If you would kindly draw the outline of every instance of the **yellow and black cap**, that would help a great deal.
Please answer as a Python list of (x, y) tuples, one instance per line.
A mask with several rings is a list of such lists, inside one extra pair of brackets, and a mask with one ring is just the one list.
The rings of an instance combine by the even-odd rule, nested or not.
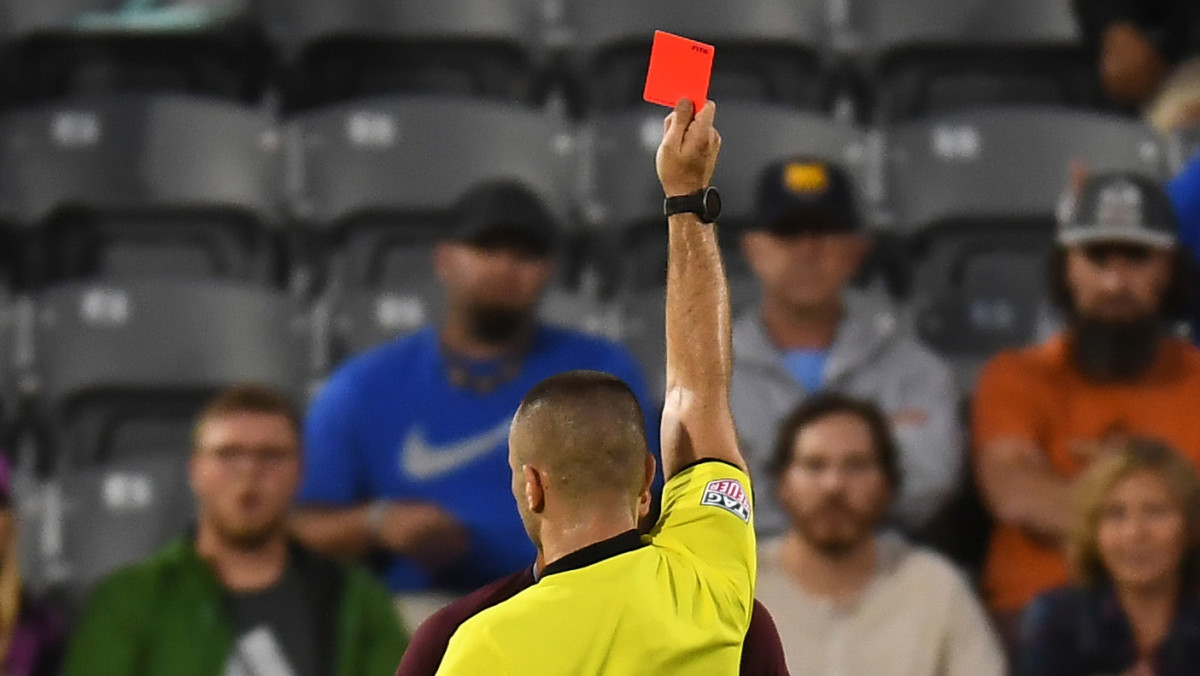
[(846, 233), (860, 231), (861, 225), (853, 185), (847, 173), (839, 166), (817, 158), (796, 157), (772, 163), (760, 174), (756, 198), (755, 218), (749, 226), (750, 230), (763, 230), (784, 236), (810, 232)]

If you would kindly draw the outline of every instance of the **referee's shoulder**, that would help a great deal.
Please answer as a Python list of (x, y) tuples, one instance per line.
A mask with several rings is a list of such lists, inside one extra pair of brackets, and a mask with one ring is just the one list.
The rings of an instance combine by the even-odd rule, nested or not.
[(538, 593), (536, 585), (519, 592), (509, 598), (489, 607), (483, 609), (461, 622), (454, 634), (454, 638), (468, 639), (485, 636), (495, 639), (499, 636), (515, 630), (521, 630), (523, 634), (529, 630), (530, 608), (536, 605)]

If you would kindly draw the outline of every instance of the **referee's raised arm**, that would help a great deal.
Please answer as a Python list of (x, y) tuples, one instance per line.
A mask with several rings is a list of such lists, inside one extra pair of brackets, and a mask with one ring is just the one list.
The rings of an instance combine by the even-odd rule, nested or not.
[[(731, 315), (728, 288), (714, 224), (704, 222), (698, 213), (680, 213), (668, 216), (669, 244), (666, 302), (666, 387), (661, 435), (664, 476), (668, 478), (690, 464), (707, 459), (723, 460), (745, 470), (745, 463), (739, 451), (729, 399), (732, 364)], [(667, 198), (695, 195), (709, 187), (722, 139), (714, 128), (715, 104), (710, 101), (696, 114), (690, 102), (683, 99), (665, 121), (664, 137), (656, 158), (657, 171)]]

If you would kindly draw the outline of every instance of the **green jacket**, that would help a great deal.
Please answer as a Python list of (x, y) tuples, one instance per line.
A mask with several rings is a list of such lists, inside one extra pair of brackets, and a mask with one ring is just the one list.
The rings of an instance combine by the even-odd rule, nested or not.
[[(226, 594), (207, 564), (197, 557), (190, 537), (174, 542), (145, 561), (116, 572), (99, 585), (93, 593), (71, 639), (63, 676), (222, 676), (237, 636), (226, 607)], [(319, 628), (318, 636), (331, 636), (324, 660), (331, 676), (392, 676), (409, 641), (401, 625), (393, 602), (387, 591), (362, 568), (348, 568), (316, 556), (297, 546), (291, 547), (292, 562), (318, 607), (317, 617), (327, 625)]]

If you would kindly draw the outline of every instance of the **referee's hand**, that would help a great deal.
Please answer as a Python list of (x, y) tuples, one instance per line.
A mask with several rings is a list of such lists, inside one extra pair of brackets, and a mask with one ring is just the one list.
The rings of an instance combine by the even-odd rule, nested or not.
[(713, 125), (715, 114), (715, 103), (709, 100), (698, 113), (694, 114), (692, 103), (687, 98), (680, 100), (664, 122), (664, 136), (656, 157), (656, 169), (667, 197), (691, 194), (709, 186), (722, 140)]

